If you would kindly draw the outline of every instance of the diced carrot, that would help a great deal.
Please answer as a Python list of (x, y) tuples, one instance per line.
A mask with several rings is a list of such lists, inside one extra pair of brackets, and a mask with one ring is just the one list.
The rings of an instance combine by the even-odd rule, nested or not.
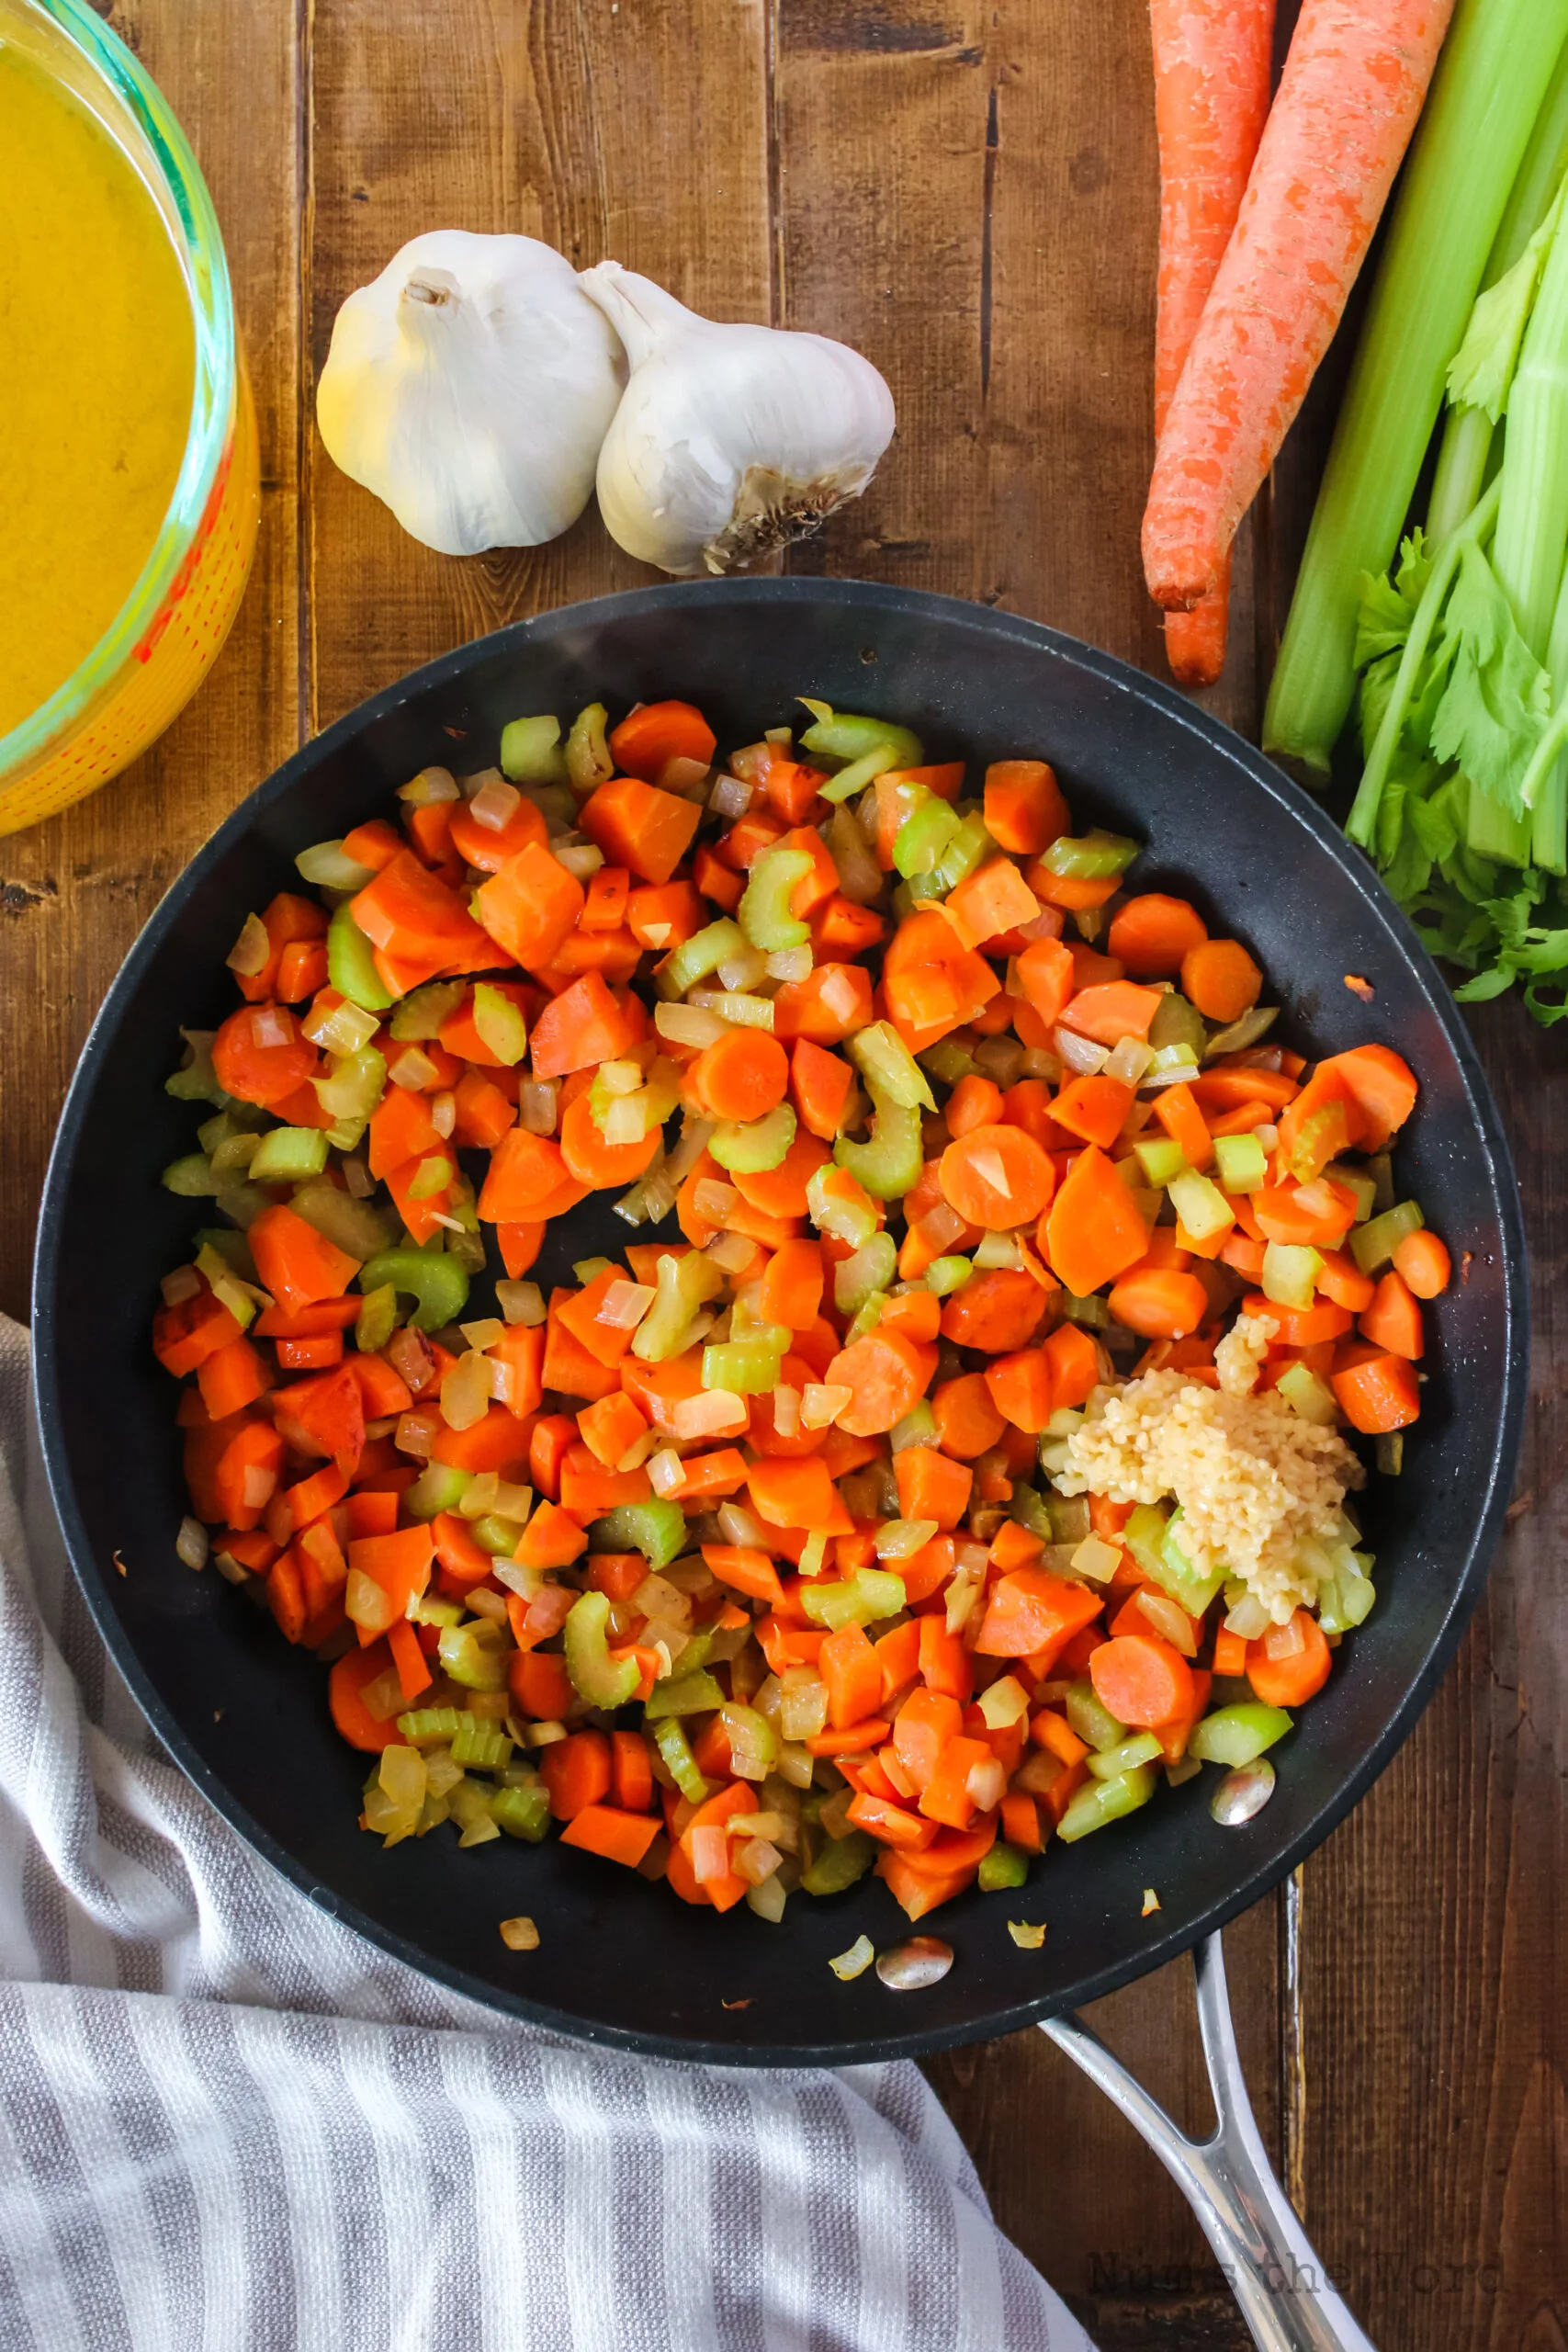
[(628, 868), (646, 883), (666, 885), (690, 846), (703, 815), (699, 804), (677, 797), (629, 775), (600, 785), (583, 806), (579, 820), (582, 831), (604, 852), (609, 864)]
[(1173, 1269), (1138, 1268), (1129, 1271), (1112, 1285), (1108, 1301), (1112, 1317), (1126, 1329), (1153, 1339), (1179, 1339), (1196, 1329), (1208, 1315), (1208, 1296), (1202, 1283), (1195, 1275)]
[(1051, 1105), (1051, 1116), (1057, 1127), (1107, 1150), (1115, 1142), (1136, 1096), (1133, 1086), (1100, 1072), (1074, 1078), (1064, 1086)]
[(538, 1504), (524, 1531), (515, 1555), (519, 1564), (541, 1569), (570, 1566), (587, 1548), (588, 1537), (580, 1523), (568, 1512), (547, 1499)]
[(276, 1203), (261, 1211), (247, 1232), (260, 1283), (286, 1310), (294, 1310), (323, 1299), (341, 1296), (358, 1272), (358, 1261), (333, 1245), (289, 1206)]
[(1181, 1714), (1192, 1701), (1192, 1675), (1186, 1660), (1174, 1645), (1153, 1633), (1115, 1635), (1096, 1649), (1089, 1662), (1089, 1678), (1102, 1704), (1122, 1724), (1147, 1728)]
[(1247, 1644), (1245, 1669), (1256, 1697), (1267, 1704), (1283, 1708), (1297, 1708), (1321, 1690), (1328, 1677), (1332, 1655), (1317, 1620), (1304, 1610), (1297, 1610), (1290, 1623), (1301, 1645), (1294, 1651), (1280, 1657), (1269, 1655), (1266, 1638)]
[(659, 1823), (653, 1817), (592, 1802), (573, 1813), (561, 1835), (561, 1844), (579, 1848), (635, 1869), (644, 1859), (659, 1831)]
[(349, 1650), (333, 1662), (329, 1677), (329, 1704), (335, 1728), (351, 1746), (366, 1752), (377, 1753), (401, 1738), (394, 1716), (383, 1721), (370, 1714), (362, 1696), (367, 1687), (387, 1672), (392, 1661), (387, 1642), (379, 1640), (367, 1647)]
[(962, 1218), (985, 1229), (1008, 1229), (1035, 1221), (1053, 1196), (1055, 1177), (1049, 1159), (1042, 1146), (1021, 1127), (990, 1123), (955, 1139), (941, 1156), (941, 1183), (945, 1199)]
[(962, 1460), (972, 1461), (996, 1445), (1001, 1435), (1005, 1420), (994, 1403), (985, 1377), (978, 1373), (961, 1375), (939, 1385), (930, 1399), (942, 1451)]
[(1392, 1267), (1377, 1283), (1373, 1297), (1359, 1317), (1359, 1329), (1365, 1339), (1391, 1353), (1416, 1362), (1424, 1352), (1423, 1319), (1419, 1304), (1401, 1272)]
[(1030, 1273), (1001, 1267), (973, 1276), (943, 1303), (942, 1335), (955, 1345), (977, 1349), (993, 1355), (1021, 1348), (1032, 1342), (1049, 1306), (1048, 1295)]
[(1023, 1567), (999, 1577), (990, 1589), (984, 1620), (974, 1647), (981, 1656), (1028, 1657), (1069, 1635), (1101, 1613), (1103, 1597), (1040, 1567)]
[(936, 1367), (937, 1347), (916, 1341), (895, 1330), (878, 1327), (833, 1358), (828, 1369), (828, 1385), (848, 1386), (853, 1401), (840, 1411), (837, 1426), (852, 1436), (867, 1437), (892, 1430), (923, 1396)]
[(1233, 1023), (1257, 1002), (1261, 992), (1263, 977), (1260, 968), (1241, 944), (1232, 939), (1207, 939), (1188, 949), (1180, 967), (1181, 990), (1207, 1021), (1224, 1024)]
[(1189, 1084), (1180, 1083), (1162, 1090), (1155, 1101), (1155, 1115), (1169, 1137), (1177, 1143), (1190, 1167), (1201, 1171), (1211, 1165), (1213, 1156), (1212, 1134)]
[(984, 788), (984, 820), (987, 831), (1001, 848), (1018, 854), (1037, 856), (1071, 828), (1071, 817), (1053, 770), (1043, 761), (1010, 760), (992, 763), (987, 769)]
[(1393, 1267), (1416, 1299), (1429, 1300), (1441, 1295), (1447, 1288), (1451, 1273), (1450, 1252), (1438, 1236), (1424, 1227), (1405, 1237), (1393, 1251)]
[(705, 767), (712, 763), (716, 746), (716, 735), (694, 705), (671, 699), (640, 706), (610, 732), (608, 741), (613, 758), (627, 776), (656, 784), (672, 758), (691, 761)]
[(1150, 978), (1175, 978), (1185, 956), (1208, 939), (1207, 928), (1194, 908), (1187, 901), (1158, 892), (1125, 898), (1111, 920), (1107, 938), (1108, 951), (1136, 977)]
[(970, 1773), (977, 1767), (990, 1762), (991, 1751), (987, 1742), (959, 1734), (950, 1737), (942, 1744), (919, 1797), (919, 1810), (927, 1818), (961, 1832), (968, 1828), (976, 1809), (967, 1785)]
[(540, 1772), (549, 1794), (551, 1815), (556, 1820), (570, 1822), (587, 1806), (600, 1804), (611, 1791), (611, 1753), (607, 1736), (599, 1730), (586, 1729), (569, 1734), (564, 1740), (553, 1742), (541, 1752)]
[(1161, 1001), (1161, 990), (1134, 982), (1113, 978), (1095, 985), (1079, 986), (1060, 1016), (1066, 1028), (1112, 1048), (1125, 1035), (1144, 1039)]
[(939, 1530), (956, 1529), (968, 1509), (973, 1483), (973, 1472), (965, 1465), (927, 1446), (906, 1447), (896, 1455), (895, 1465), (900, 1515), (907, 1520), (935, 1521)]
[(1044, 1430), (1054, 1409), (1054, 1386), (1051, 1359), (1043, 1347), (1035, 1347), (996, 1358), (987, 1366), (984, 1377), (987, 1392), (998, 1412), (1015, 1429), (1035, 1434)]
[(1044, 1247), (1051, 1268), (1067, 1290), (1077, 1296), (1089, 1296), (1134, 1264), (1146, 1251), (1149, 1229), (1116, 1168), (1099, 1148), (1090, 1144), (1076, 1159), (1056, 1191), (1045, 1224)]

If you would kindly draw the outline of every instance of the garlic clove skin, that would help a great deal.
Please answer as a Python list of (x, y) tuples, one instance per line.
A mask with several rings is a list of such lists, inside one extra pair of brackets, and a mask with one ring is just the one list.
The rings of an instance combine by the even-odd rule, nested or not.
[(445, 555), (470, 555), (493, 548), (533, 546), (558, 537), (580, 515), (592, 490), (597, 458), (626, 380), (625, 355), (604, 312), (586, 298), (570, 264), (550, 247), (527, 237), (437, 230), (405, 243), (375, 280), (348, 297), (338, 314), (316, 399), (324, 446), (342, 470), (384, 501), (408, 533)]
[(895, 429), (893, 397), (878, 370), (852, 348), (817, 334), (705, 321), (648, 279), (606, 261), (582, 274), (580, 283), (618, 333), (631, 365), (629, 382), (599, 455), (597, 488), (601, 512), (610, 534), (627, 553), (679, 577), (739, 570), (819, 526), (828, 514), (865, 490)]

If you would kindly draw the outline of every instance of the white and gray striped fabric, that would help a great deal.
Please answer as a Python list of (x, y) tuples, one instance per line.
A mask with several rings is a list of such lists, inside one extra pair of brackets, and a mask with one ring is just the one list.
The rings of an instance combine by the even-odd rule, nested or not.
[(575, 2352), (1090, 2352), (1089, 2340), (1039, 2276), (996, 2230), (971, 2164), (938, 2102), (910, 2064), (766, 2074), (661, 2064), (590, 2049), (500, 2019), (401, 1967), (323, 1915), (243, 1845), (164, 1754), (104, 1653), (64, 1560), (33, 1432), (26, 1334), (0, 1321), (0, 2346), (17, 2352), (482, 2352), (485, 2346)]

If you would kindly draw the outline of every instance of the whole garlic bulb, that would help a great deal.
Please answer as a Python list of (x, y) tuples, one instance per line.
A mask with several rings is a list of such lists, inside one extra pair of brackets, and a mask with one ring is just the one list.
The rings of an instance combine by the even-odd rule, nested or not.
[(810, 529), (866, 487), (895, 428), (894, 402), (884, 379), (867, 360), (847, 346), (817, 334), (705, 321), (648, 279), (606, 261), (582, 274), (580, 282), (618, 333), (631, 364), (631, 376), (599, 456), (596, 488), (603, 517), (613, 537), (631, 555), (677, 575), (730, 571)]
[(383, 500), (413, 537), (446, 555), (539, 544), (565, 531), (589, 501), (600, 447), (621, 394), (626, 364), (616, 337), (562, 254), (529, 237), (440, 231), (420, 235), (404, 245), (374, 281), (351, 295), (339, 311), (317, 396), (318, 421), (327, 450), (344, 471)]

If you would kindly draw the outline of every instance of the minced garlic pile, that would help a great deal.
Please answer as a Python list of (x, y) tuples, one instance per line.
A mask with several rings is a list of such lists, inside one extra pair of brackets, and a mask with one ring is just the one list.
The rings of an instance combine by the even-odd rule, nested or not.
[(1304, 1540), (1323, 1545), (1337, 1540), (1344, 1493), (1365, 1483), (1364, 1468), (1337, 1431), (1303, 1419), (1273, 1390), (1253, 1395), (1259, 1361), (1276, 1328), (1270, 1318), (1243, 1317), (1221, 1343), (1215, 1359), (1223, 1386), (1218, 1392), (1175, 1371), (1155, 1370), (1092, 1400), (1085, 1421), (1068, 1441), (1066, 1466), (1055, 1482), (1064, 1494), (1096, 1492), (1115, 1501), (1151, 1504), (1173, 1498), (1184, 1512), (1183, 1548), (1200, 1574), (1222, 1566), (1243, 1579), (1278, 1623), (1286, 1622), (1296, 1606), (1314, 1604), (1317, 1580), (1294, 1557)]

